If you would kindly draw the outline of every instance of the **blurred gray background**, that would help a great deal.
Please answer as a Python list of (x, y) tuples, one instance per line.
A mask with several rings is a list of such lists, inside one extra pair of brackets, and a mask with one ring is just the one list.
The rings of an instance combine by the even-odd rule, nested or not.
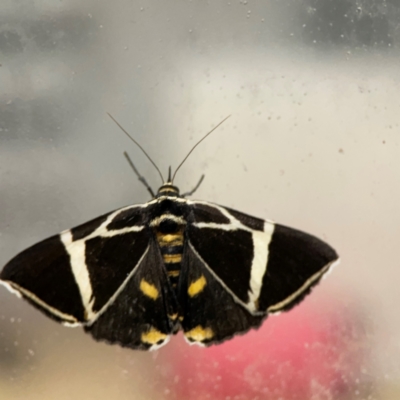
[[(400, 86), (400, 0), (365, 0), (179, 1), (93, 0), (1, 0), (0, 13), (0, 266), (31, 244), (121, 206), (148, 201), (148, 194), (133, 174), (121, 153), (126, 149), (155, 190), (161, 182), (154, 168), (105, 113), (110, 112), (146, 149), (165, 175), (169, 165), (176, 167), (197, 140), (227, 115), (233, 116), (199, 146), (180, 171), (175, 182), (184, 191), (191, 189), (203, 172), (207, 177), (194, 197), (215, 202), (313, 233), (334, 245), (343, 261), (305, 302), (324, 318), (321, 329), (346, 332), (346, 346), (335, 349), (329, 340), (313, 343), (337, 354), (329, 363), (339, 372), (349, 388), (339, 392), (328, 383), (316, 385), (312, 377), (306, 382), (309, 391), (304, 399), (398, 399), (400, 395), (400, 269), (398, 252), (400, 233), (400, 162), (399, 158)], [(0, 287), (0, 399), (124, 399), (183, 398), (179, 387), (183, 379), (175, 365), (173, 348), (191, 358), (179, 361), (190, 370), (199, 354), (178, 337), (157, 353), (142, 353), (94, 342), (80, 330), (67, 329), (56, 324)], [(249, 395), (230, 393), (224, 398), (279, 399), (280, 392), (269, 398), (262, 384)], [(349, 373), (341, 373), (341, 360), (354, 350), (362, 359)], [(268, 333), (264, 345), (248, 360), (247, 371), (268, 355)], [(339, 319), (346, 315), (345, 325), (331, 327), (332, 316)], [(276, 378), (282, 387), (290, 385), (290, 378), (283, 374)], [(211, 374), (204, 379), (211, 387), (219, 377)], [(192, 394), (191, 398), (218, 398), (203, 395)], [(234, 354), (228, 368), (236, 368)]]

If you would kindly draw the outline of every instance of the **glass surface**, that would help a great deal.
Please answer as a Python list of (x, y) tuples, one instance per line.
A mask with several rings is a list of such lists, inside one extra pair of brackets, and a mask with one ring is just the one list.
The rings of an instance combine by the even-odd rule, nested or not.
[(105, 113), (109, 112), (143, 145), (165, 175), (169, 164), (176, 168), (193, 144), (213, 126), (232, 113), (232, 117), (196, 149), (177, 175), (176, 182), (183, 192), (192, 188), (203, 172), (207, 176), (195, 196), (309, 232), (326, 240), (340, 253), (342, 261), (300, 306), (285, 314), (269, 318), (259, 330), (207, 349), (187, 345), (180, 333), (159, 351), (146, 353), (95, 342), (80, 329), (68, 329), (57, 324), (0, 287), (0, 399), (223, 399), (326, 400), (372, 399), (393, 400), (400, 398), (400, 320), (397, 306), (400, 302), (398, 240), (400, 232), (399, 95), (400, 84), (399, 29), (400, 5), (397, 1), (349, 0), (294, 0), (210, 2), (188, 1), (1, 0), (0, 13), (0, 266), (30, 245), (60, 231), (79, 224), (118, 207), (148, 200), (148, 194), (130, 169), (121, 153), (126, 149), (155, 190), (160, 183), (158, 174), (137, 147), (124, 135)]

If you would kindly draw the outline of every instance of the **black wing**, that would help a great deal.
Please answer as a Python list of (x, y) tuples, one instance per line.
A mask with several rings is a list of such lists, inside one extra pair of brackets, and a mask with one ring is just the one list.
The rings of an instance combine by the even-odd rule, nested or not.
[(219, 343), (230, 338), (236, 334), (246, 332), (251, 328), (258, 328), (266, 315), (253, 315), (242, 305), (236, 301), (235, 297), (228, 291), (226, 286), (205, 263), (190, 242), (185, 247), (178, 291), (179, 301), (181, 305), (183, 318), (181, 324), (185, 336), (189, 343), (208, 345)]
[(169, 282), (158, 245), (152, 239), (149, 247), (134, 273), (130, 276), (125, 285), (115, 294), (114, 298), (93, 323), (85, 327), (85, 331), (89, 332), (96, 340), (103, 340), (109, 343), (117, 343), (125, 347), (144, 350), (154, 350), (167, 343), (171, 334), (175, 332), (175, 317), (177, 313), (177, 303), (172, 289)]
[(311, 235), (267, 221), (261, 220), (227, 208), (204, 202), (187, 201), (192, 208), (191, 220), (187, 224), (187, 242), (184, 252), (179, 294), (184, 312), (182, 326), (188, 340), (204, 344), (213, 344), (258, 326), (269, 313), (284, 311), (299, 303), (304, 297), (329, 269), (338, 258), (336, 252), (327, 244)]
[[(156, 251), (146, 224), (146, 214), (143, 206), (130, 206), (105, 215), (73, 229), (47, 239), (29, 248), (18, 255), (5, 266), (0, 275), (0, 282), (18, 295), (23, 297), (50, 317), (67, 325), (85, 325), (95, 338), (118, 342), (123, 345), (135, 347), (140, 345), (132, 338), (125, 337), (126, 330), (119, 336), (112, 331), (121, 328), (121, 319), (112, 323), (107, 310), (115, 302), (114, 308), (121, 309), (128, 300), (125, 295), (128, 286), (138, 298), (130, 298), (131, 303), (143, 308), (143, 296), (151, 299), (156, 290), (160, 293), (159, 300), (154, 299), (157, 312), (166, 318), (166, 309), (174, 306), (166, 305), (164, 285), (168, 285), (161, 275), (157, 282), (157, 277), (162, 264), (161, 256), (157, 257)], [(149, 271), (145, 274), (141, 266), (150, 265)], [(167, 333), (166, 324), (162, 323), (162, 333)], [(141, 322), (151, 324), (152, 319)], [(133, 285), (139, 285), (135, 291)], [(148, 342), (144, 346), (150, 347)]]

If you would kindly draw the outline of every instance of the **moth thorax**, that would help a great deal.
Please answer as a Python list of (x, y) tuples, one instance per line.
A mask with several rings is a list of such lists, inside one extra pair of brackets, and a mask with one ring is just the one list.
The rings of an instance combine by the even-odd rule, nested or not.
[(157, 198), (162, 196), (179, 197), (179, 188), (169, 183), (165, 183), (167, 184), (162, 185), (159, 189), (156, 196)]

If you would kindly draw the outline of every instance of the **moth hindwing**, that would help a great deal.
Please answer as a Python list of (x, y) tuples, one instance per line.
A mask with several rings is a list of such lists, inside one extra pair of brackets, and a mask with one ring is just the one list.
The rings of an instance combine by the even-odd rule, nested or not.
[(81, 326), (96, 339), (136, 349), (155, 349), (166, 343), (171, 335), (182, 329), (188, 342), (203, 345), (219, 343), (235, 335), (258, 327), (269, 314), (287, 310), (300, 302), (338, 259), (336, 252), (327, 244), (311, 235), (204, 201), (193, 201), (180, 196), (178, 189), (169, 182), (162, 185), (154, 199), (145, 204), (125, 207), (40, 242), (19, 254), (6, 265), (0, 275), (1, 283), (52, 318), (66, 325)]

